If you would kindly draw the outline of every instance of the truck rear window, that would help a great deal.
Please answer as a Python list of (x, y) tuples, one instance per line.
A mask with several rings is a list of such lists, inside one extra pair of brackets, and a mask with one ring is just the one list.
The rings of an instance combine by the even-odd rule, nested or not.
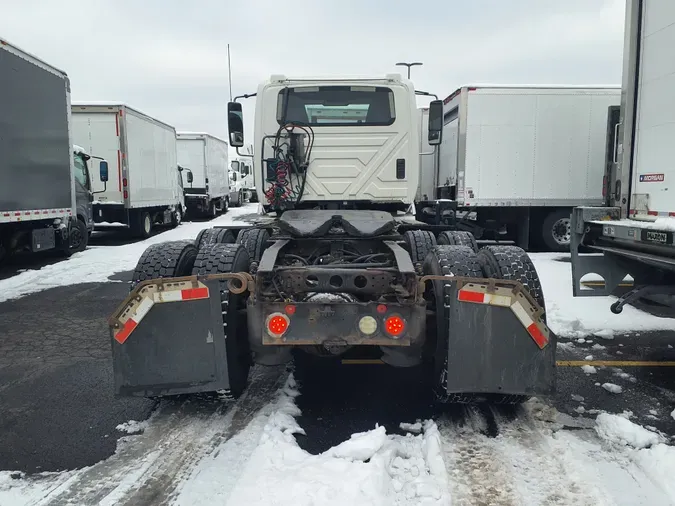
[(286, 88), (279, 93), (277, 108), (277, 121), (281, 124), (292, 122), (296, 122), (319, 126), (344, 126), (348, 125), (379, 126), (391, 125), (395, 119), (394, 95), (391, 89), (385, 87), (363, 86), (320, 86), (318, 87), (304, 87)]

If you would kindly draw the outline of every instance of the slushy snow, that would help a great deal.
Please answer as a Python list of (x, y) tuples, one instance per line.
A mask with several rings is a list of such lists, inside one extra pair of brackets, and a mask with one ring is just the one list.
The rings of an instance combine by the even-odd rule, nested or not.
[(299, 413), (292, 396), (288, 396), (283, 407), (270, 416), (259, 444), (252, 453), (229, 498), (228, 504), (252, 506), (276, 504), (337, 506), (349, 504), (357, 506), (424, 505), (448, 505), (447, 477), (441, 451), (440, 436), (435, 423), (431, 421), (423, 422), (423, 434), (400, 436), (387, 434), (383, 426), (368, 431), (352, 435), (350, 439), (318, 455), (310, 454), (299, 447), (293, 435), (302, 431), (294, 419)]
[(596, 367), (589, 365), (583, 365), (585, 366), (581, 366), (582, 371), (587, 374), (593, 374), (597, 373), (597, 371)]

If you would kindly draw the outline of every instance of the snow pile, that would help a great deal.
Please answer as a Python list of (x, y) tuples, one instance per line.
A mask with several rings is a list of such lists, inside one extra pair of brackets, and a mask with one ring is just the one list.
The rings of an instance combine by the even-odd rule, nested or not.
[(623, 445), (627, 445), (637, 449), (640, 449), (652, 446), (662, 442), (662, 438), (657, 434), (646, 429), (632, 422), (625, 417), (617, 415), (603, 413), (598, 415), (596, 422), (596, 431), (600, 437), (606, 440)]
[(139, 422), (134, 420), (129, 421), (121, 424), (115, 427), (118, 431), (125, 432), (129, 434), (136, 434), (144, 431), (148, 426), (149, 421), (147, 420)]
[(600, 437), (613, 443), (631, 447), (626, 450), (630, 459), (634, 461), (646, 474), (650, 480), (670, 496), (671, 501), (675, 504), (675, 482), (673, 478), (675, 474), (675, 447), (664, 444), (662, 436), (630, 421), (625, 417), (603, 413), (596, 418), (596, 430)]
[(610, 312), (610, 305), (617, 299), (613, 297), (572, 297), (572, 286), (571, 263), (557, 260), (571, 256), (552, 253), (530, 254), (541, 280), (545, 298), (548, 324), (555, 334), (561, 337), (578, 339), (593, 334), (605, 339), (611, 339), (616, 333), (651, 330), (675, 330), (675, 320), (671, 318), (661, 318), (653, 316), (627, 305), (619, 316)]
[(401, 436), (387, 435), (384, 427), (376, 427), (372, 430), (354, 435), (349, 439), (319, 455), (312, 455), (300, 448), (293, 435), (303, 432), (293, 417), (300, 413), (293, 401), (294, 389), (287, 387), (277, 410), (269, 418), (260, 441), (247, 462), (226, 504), (249, 506), (279, 504), (336, 506), (348, 504), (356, 506), (427, 505), (444, 505), (449, 503), (447, 492), (447, 477), (441, 451), (440, 435), (434, 422), (428, 421), (421, 424), (422, 434)]
[(582, 371), (587, 374), (593, 374), (597, 373), (597, 371), (596, 367), (589, 365), (583, 365), (585, 366), (581, 366)]
[(46, 266), (38, 270), (29, 270), (4, 280), (0, 280), (0, 302), (59, 286), (83, 283), (107, 282), (109, 277), (116, 273), (133, 270), (145, 249), (152, 244), (168, 241), (185, 240), (193, 240), (203, 228), (231, 223), (236, 216), (252, 213), (254, 208), (248, 205), (229, 210), (226, 214), (207, 223), (187, 222), (176, 228), (154, 236), (146, 240), (121, 246), (93, 247), (74, 255), (66, 261)]
[(602, 383), (602, 388), (609, 392), (614, 394), (618, 394), (622, 393), (623, 390), (621, 386), (611, 383), (604, 383), (603, 385)]
[(422, 430), (422, 426), (421, 422), (417, 421), (417, 422), (413, 424), (407, 423), (400, 423), (399, 427), (403, 430), (409, 432), (417, 434), (421, 432)]

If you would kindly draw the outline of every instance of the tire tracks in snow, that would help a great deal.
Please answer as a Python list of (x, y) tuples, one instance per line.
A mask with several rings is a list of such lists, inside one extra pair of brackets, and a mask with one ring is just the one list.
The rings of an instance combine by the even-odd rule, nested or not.
[(220, 445), (245, 428), (259, 410), (274, 400), (275, 395), (283, 385), (288, 375), (282, 367), (253, 368), (249, 387), (243, 395), (233, 403), (212, 400), (207, 404), (194, 399), (179, 403), (170, 400), (164, 401), (158, 412), (153, 415), (147, 428), (142, 435), (128, 437), (121, 440), (116, 453), (108, 459), (78, 472), (55, 489), (40, 502), (40, 506), (128, 505), (139, 506), (172, 504), (177, 489), (201, 459), (217, 450)]
[[(467, 408), (463, 424), (444, 419), (438, 420), (453, 506), (478, 505), (523, 506), (554, 505), (596, 506), (603, 505), (670, 505), (668, 498), (654, 486), (643, 472), (614, 450), (607, 451), (593, 431), (579, 427), (565, 427), (559, 423), (537, 420), (527, 408), (522, 408), (515, 419), (505, 419), (499, 411), (492, 408)], [(496, 434), (491, 432), (490, 425), (497, 428)]]

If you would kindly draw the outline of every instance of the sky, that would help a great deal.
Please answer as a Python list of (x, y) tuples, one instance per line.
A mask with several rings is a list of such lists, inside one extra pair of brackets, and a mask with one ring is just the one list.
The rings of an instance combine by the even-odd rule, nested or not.
[[(421, 61), (425, 65), (411, 69), (415, 87), (445, 97), (463, 84), (480, 83), (517, 84), (621, 84), (625, 0), (427, 0), (423, 2), (396, 0), (321, 0), (300, 2), (211, 0), (23, 0), (3, 3), (0, 24), (0, 37), (70, 74), (73, 101), (104, 100), (122, 101), (181, 130), (204, 131), (226, 139), (226, 110), (229, 94), (226, 45), (230, 44), (232, 63), (232, 94), (255, 93), (258, 83), (275, 73), (291, 76), (342, 75), (381, 75), (407, 72), (394, 64), (400, 61)], [(247, 143), (252, 141), (254, 98), (243, 101)]]

